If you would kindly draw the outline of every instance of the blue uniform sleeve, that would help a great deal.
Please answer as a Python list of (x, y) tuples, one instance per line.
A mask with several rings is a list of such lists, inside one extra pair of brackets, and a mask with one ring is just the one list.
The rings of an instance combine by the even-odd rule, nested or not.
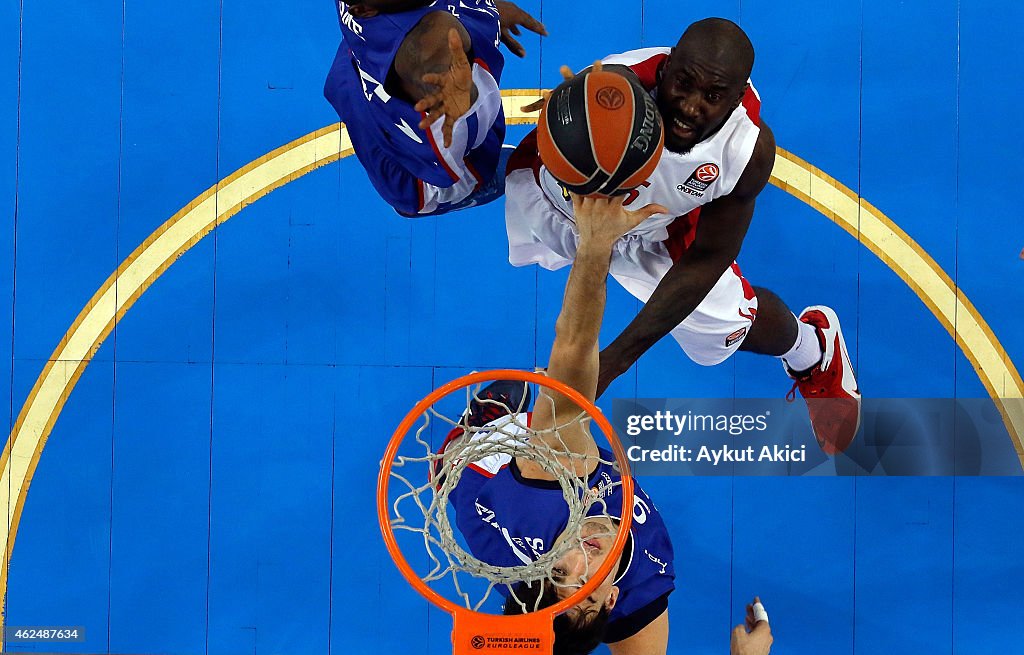
[(355, 153), (379, 195), (401, 214), (408, 216), (440, 212), (491, 181), (495, 176), (505, 129), (499, 98), (497, 116), (491, 108), (486, 125), (466, 120), (460, 127), (459, 148), (448, 153), (430, 131), (419, 130), (418, 124), (422, 117), (409, 102), (390, 94), (386, 87), (395, 53), (409, 31), (430, 11), (448, 11), (457, 16), (471, 35), (474, 61), (478, 68), (486, 70), (493, 86), (500, 78), (504, 60), (497, 47), (498, 21), (493, 2), (468, 0), (454, 5), (435, 3), (423, 8), (356, 19), (348, 10), (348, 4), (338, 2), (338, 13), (343, 39), (325, 83), (324, 93), (344, 123)]

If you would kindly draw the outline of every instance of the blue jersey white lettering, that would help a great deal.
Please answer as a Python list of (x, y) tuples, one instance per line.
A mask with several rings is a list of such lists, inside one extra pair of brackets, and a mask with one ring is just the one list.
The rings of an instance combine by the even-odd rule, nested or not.
[[(378, 193), (398, 211), (406, 215), (440, 213), (494, 178), (505, 133), (505, 125), (498, 86), (504, 61), (498, 48), (500, 33), (497, 10), (492, 0), (437, 0), (424, 8), (363, 18), (354, 18), (345, 2), (337, 2), (343, 39), (327, 79), (324, 93), (346, 126), (356, 154)], [(389, 93), (388, 79), (396, 53), (409, 31), (428, 13), (445, 10), (458, 18), (470, 35), (473, 78), (479, 95), (471, 110), (456, 123), (451, 147), (444, 148), (439, 121), (425, 132), (417, 127), (422, 117), (408, 101)]]
[[(475, 462), (466, 468), (459, 483), (450, 496), (456, 515), (456, 523), (473, 555), (484, 562), (499, 566), (517, 566), (536, 559), (548, 551), (567, 526), (568, 512), (559, 483), (523, 478), (514, 462), (508, 455), (493, 455)], [(616, 581), (621, 593), (610, 617), (611, 622), (623, 619), (674, 590), (673, 548), (663, 520), (653, 502), (636, 483), (633, 501), (627, 505), (633, 512), (632, 539), (622, 557), (628, 565)], [(619, 474), (611, 465), (601, 464), (589, 479), (590, 491), (604, 498), (606, 504), (594, 503), (591, 514), (606, 512), (617, 517), (623, 505)], [(494, 422), (503, 425), (502, 431), (505, 435), (519, 432), (509, 416)], [(615, 456), (601, 448), (602, 459), (613, 461)], [(473, 439), (487, 438), (490, 433), (478, 432)]]

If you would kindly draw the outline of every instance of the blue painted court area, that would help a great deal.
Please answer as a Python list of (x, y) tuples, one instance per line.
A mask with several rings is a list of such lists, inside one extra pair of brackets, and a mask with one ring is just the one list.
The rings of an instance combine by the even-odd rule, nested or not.
[[(3, 643), (7, 652), (196, 654), (449, 652), (450, 620), (414, 593), (394, 568), (381, 542), (373, 504), (378, 462), (401, 415), (433, 388), (471, 370), (544, 365), (567, 274), (508, 266), (502, 203), (413, 222), (399, 217), (376, 196), (354, 157), (300, 177), (249, 206), (174, 259), (113, 328), (57, 413), (22, 508), (8, 488), (9, 531), (4, 620), (7, 626), (84, 625), (84, 644)], [(75, 361), (49, 361), (106, 279), (169, 218), (229, 174), (273, 150), (338, 120), (320, 92), (340, 37), (332, 2), (148, 2), (62, 4), (58, 12), (34, 2), (0, 4), (0, 294), (0, 321), (11, 327), (11, 339), (0, 339), (0, 411), (12, 434), (44, 370), (73, 376)], [(716, 1), (695, 5), (666, 0), (564, 2), (529, 0), (519, 4), (545, 22), (550, 37), (524, 36), (527, 59), (507, 58), (505, 89), (551, 87), (563, 63), (578, 69), (611, 52), (674, 43), (688, 23), (707, 16), (730, 17), (747, 30), (758, 52), (753, 77), (778, 144), (853, 190), (904, 230), (954, 282), (994, 334), (1010, 367), (1024, 364), (1022, 226), (1015, 190), (1021, 177), (1021, 91), (1005, 82), (1024, 76), (1019, 46), (1024, 7), (1011, 3), (902, 2)], [(1024, 583), (1024, 478), (659, 478), (642, 481), (667, 520), (676, 550), (677, 589), (670, 602), (672, 653), (722, 653), (748, 599), (759, 593), (771, 613), (777, 653), (1018, 653), (1021, 622), (1014, 607)], [(972, 398), (989, 395), (974, 365), (913, 289), (865, 245), (796, 197), (771, 186), (763, 193), (739, 262), (752, 283), (773, 289), (794, 309), (824, 302), (838, 311), (865, 396)], [(741, 353), (714, 369), (695, 366), (666, 338), (608, 390), (601, 405), (616, 397), (781, 397), (791, 384), (776, 361)], [(636, 313), (638, 302), (612, 282), (602, 342), (611, 341)], [(507, 143), (518, 143), (529, 127), (510, 125)], [(1011, 378), (993, 381), (997, 393), (1010, 394)]]

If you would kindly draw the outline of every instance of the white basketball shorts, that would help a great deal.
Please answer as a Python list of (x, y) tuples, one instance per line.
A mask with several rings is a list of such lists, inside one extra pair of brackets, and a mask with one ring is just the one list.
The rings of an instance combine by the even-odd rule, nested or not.
[[(511, 265), (522, 266), (536, 263), (549, 270), (556, 270), (570, 264), (575, 256), (578, 238), (574, 222), (547, 199), (537, 182), (533, 168), (514, 168), (514, 161), (506, 181), (506, 224), (509, 241), (509, 257)], [(671, 333), (690, 359), (701, 365), (710, 366), (723, 362), (739, 348), (753, 324), (758, 304), (753, 288), (742, 275), (737, 264), (733, 263), (723, 274), (702, 302)], [(698, 209), (692, 214), (678, 219), (669, 228), (669, 238), (663, 241), (653, 241), (631, 232), (617, 242), (613, 251), (610, 270), (613, 277), (630, 293), (645, 303), (678, 256), (693, 238)]]

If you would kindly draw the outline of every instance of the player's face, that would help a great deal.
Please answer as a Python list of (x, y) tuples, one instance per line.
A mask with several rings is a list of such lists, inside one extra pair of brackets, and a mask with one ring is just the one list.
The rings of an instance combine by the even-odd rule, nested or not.
[(714, 134), (722, 125), (741, 100), (747, 84), (747, 80), (731, 71), (726, 66), (710, 57), (676, 48), (663, 70), (658, 89), (657, 103), (663, 119), (665, 134), (665, 146), (668, 150), (679, 153), (686, 153), (699, 143)]
[[(553, 576), (559, 599), (568, 598), (592, 577), (598, 570), (608, 557), (613, 545), (615, 528), (606, 520), (601, 521), (589, 521), (582, 526), (580, 535), (582, 543), (560, 559), (553, 568)], [(608, 575), (597, 589), (570, 611), (585, 614), (597, 613), (604, 606), (613, 607), (617, 598), (618, 591), (614, 584), (614, 568), (613, 573)]]

